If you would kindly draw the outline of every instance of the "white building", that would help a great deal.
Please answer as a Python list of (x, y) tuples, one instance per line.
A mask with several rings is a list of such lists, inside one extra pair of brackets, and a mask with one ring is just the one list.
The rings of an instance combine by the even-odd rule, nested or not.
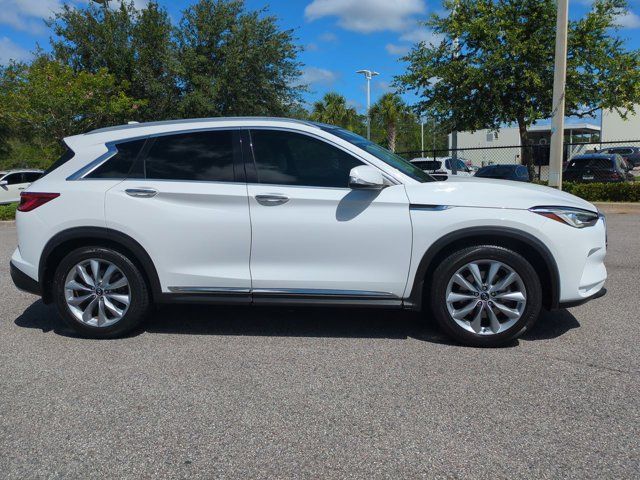
[[(522, 152), (520, 146), (520, 135), (517, 127), (507, 127), (496, 131), (485, 129), (474, 132), (459, 132), (457, 140), (458, 154), (457, 156), (476, 166), (481, 166), (491, 164), (521, 164)], [(565, 142), (570, 143), (581, 143), (581, 145), (569, 147), (567, 154), (572, 156), (598, 147), (601, 129), (599, 125), (588, 123), (574, 123), (565, 126)], [(535, 163), (539, 165), (548, 165), (549, 159), (549, 146), (551, 135), (551, 125), (535, 125), (528, 129), (529, 142)], [(452, 147), (452, 137), (450, 133), (449, 138), (449, 147)]]
[(629, 113), (626, 120), (621, 117), (615, 110), (607, 110), (603, 111), (601, 120), (602, 130), (602, 142), (616, 142), (633, 140), (640, 141), (640, 105), (636, 105), (634, 114)]

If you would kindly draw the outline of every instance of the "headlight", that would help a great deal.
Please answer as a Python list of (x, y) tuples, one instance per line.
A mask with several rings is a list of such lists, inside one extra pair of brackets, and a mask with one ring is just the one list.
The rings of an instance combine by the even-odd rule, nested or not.
[(591, 211), (568, 207), (535, 207), (530, 209), (530, 211), (554, 220), (571, 226), (577, 228), (582, 228), (595, 225), (599, 218), (599, 214)]

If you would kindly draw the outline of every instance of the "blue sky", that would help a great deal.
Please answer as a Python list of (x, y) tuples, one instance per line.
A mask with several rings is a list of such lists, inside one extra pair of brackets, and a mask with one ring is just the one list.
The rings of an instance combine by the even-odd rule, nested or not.
[[(434, 35), (418, 23), (431, 13), (438, 12), (441, 7), (439, 0), (246, 0), (247, 9), (268, 7), (270, 13), (278, 16), (282, 28), (294, 28), (299, 44), (305, 48), (300, 58), (304, 65), (304, 80), (311, 85), (305, 100), (311, 102), (331, 90), (339, 91), (361, 112), (366, 103), (364, 79), (354, 72), (359, 69), (372, 69), (381, 73), (372, 84), (372, 101), (388, 90), (393, 77), (403, 71), (404, 65), (399, 59), (408, 49), (411, 44), (421, 40), (430, 41)], [(48, 49), (48, 31), (42, 20), (60, 7), (64, 0), (0, 0), (0, 63), (6, 63), (10, 58), (27, 59), (37, 43)], [(640, 49), (640, 0), (631, 0), (629, 13), (620, 19), (622, 28), (619, 32), (629, 48)], [(180, 12), (194, 2), (193, 0), (160, 0), (176, 23), (180, 16)], [(570, 11), (573, 18), (581, 16), (590, 8), (590, 0), (570, 0)], [(86, 4), (89, 0), (67, 0), (74, 5)], [(136, 4), (143, 5), (146, 0), (136, 0)]]

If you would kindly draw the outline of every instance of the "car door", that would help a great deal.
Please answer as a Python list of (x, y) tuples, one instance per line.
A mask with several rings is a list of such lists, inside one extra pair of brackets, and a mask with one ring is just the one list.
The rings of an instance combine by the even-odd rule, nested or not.
[(28, 185), (24, 181), (23, 173), (8, 173), (2, 180), (7, 183), (1, 186), (0, 187), (0, 203), (7, 203), (18, 202), (20, 199), (20, 194)]
[(163, 292), (176, 294), (245, 295), (248, 302), (251, 284), (249, 262), (251, 234), (246, 185), (243, 177), (238, 176), (237, 170), (243, 173), (239, 142), (239, 132), (228, 129), (211, 130), (171, 134), (148, 139), (137, 157), (135, 166), (127, 178), (108, 191), (106, 201), (106, 220), (108, 226), (128, 234), (140, 243), (148, 252), (156, 267)]
[(410, 260), (411, 244), (411, 228), (408, 199), (403, 185), (391, 185), (381, 190), (352, 190), (348, 187), (349, 171), (356, 166), (363, 165), (363, 161), (326, 140), (305, 133), (271, 129), (254, 129), (250, 132), (252, 148), (246, 158), (249, 200), (252, 230), (251, 266), (254, 302), (259, 302), (261, 298), (276, 295), (381, 299), (399, 299), (404, 292)]

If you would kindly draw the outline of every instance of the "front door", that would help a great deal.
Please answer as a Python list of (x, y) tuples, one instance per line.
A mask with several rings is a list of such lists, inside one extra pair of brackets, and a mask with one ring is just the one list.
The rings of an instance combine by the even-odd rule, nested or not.
[(0, 203), (7, 203), (18, 202), (20, 199), (20, 194), (28, 185), (25, 180), (23, 173), (10, 173), (2, 179), (7, 184), (0, 186)]
[(138, 156), (134, 170), (127, 179), (108, 190), (106, 202), (107, 225), (130, 235), (146, 249), (156, 266), (163, 291), (182, 294), (221, 294), (239, 293), (248, 295), (251, 287), (249, 264), (251, 235), (246, 186), (243, 178), (237, 178), (235, 169), (241, 156), (239, 152), (239, 134), (236, 130), (216, 130), (174, 134), (149, 139)]
[(250, 132), (253, 155), (249, 167), (255, 168), (254, 175), (249, 176), (248, 190), (252, 231), (251, 266), (254, 300), (262, 294), (337, 296), (375, 298), (401, 298), (407, 281), (411, 248), (411, 228), (408, 200), (403, 185), (392, 185), (380, 191), (348, 189), (349, 171), (363, 162), (349, 153), (319, 138), (296, 132), (281, 130), (255, 129)]

